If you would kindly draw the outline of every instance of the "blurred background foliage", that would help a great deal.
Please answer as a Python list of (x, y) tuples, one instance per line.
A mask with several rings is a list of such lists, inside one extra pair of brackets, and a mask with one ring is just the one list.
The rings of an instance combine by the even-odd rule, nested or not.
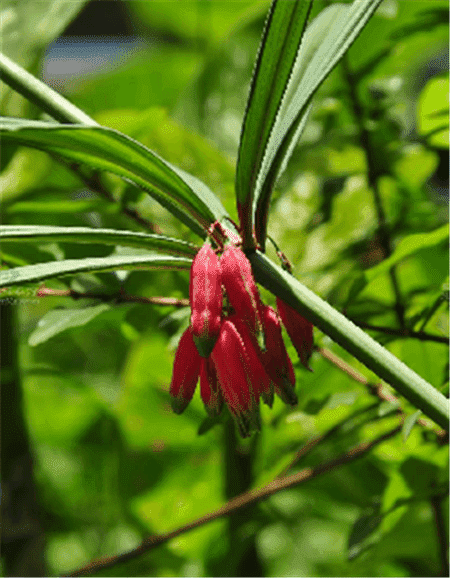
[[(272, 411), (263, 407), (263, 430), (252, 440), (227, 448), (222, 424), (208, 429), (199, 393), (182, 416), (171, 413), (167, 391), (177, 339), (188, 322), (188, 310), (161, 305), (36, 296), (37, 285), (2, 294), (3, 383), (2, 388), (2, 472), (4, 487), (2, 575), (61, 575), (97, 557), (132, 549), (147, 535), (171, 530), (216, 508), (232, 495), (265, 483), (283, 471), (303, 444), (350, 418), (293, 468), (317, 465), (383, 433), (398, 422), (394, 404), (379, 403), (366, 387), (314, 352), (311, 374), (295, 363), (300, 404), (289, 410), (277, 399)], [(299, 279), (362, 326), (379, 327), (370, 333), (423, 377), (448, 396), (448, 234), (444, 231), (448, 218), (448, 3), (442, 0), (385, 0), (344, 60), (321, 87), (304, 134), (274, 194), (269, 231), (293, 265)], [(102, 123), (140, 140), (163, 157), (207, 182), (234, 217), (234, 162), (254, 59), (269, 3), (265, 1), (184, 0), (180, 2), (2, 0), (0, 19), (3, 51)], [(448, 520), (448, 438), (436, 434), (436, 426), (426, 418), (406, 435), (391, 438), (360, 461), (335, 469), (303, 486), (282, 492), (231, 520), (219, 520), (184, 535), (131, 562), (110, 569), (102, 575), (201, 576), (420, 576), (449, 575), (445, 563)], [(101, 196), (78, 174), (39, 151), (4, 144), (1, 159), (2, 221), (9, 224), (83, 225), (143, 230), (121, 210), (133, 209), (162, 232), (200, 243), (198, 239), (146, 195), (108, 174), (99, 177), (111, 199)], [(116, 295), (120, 289), (129, 295), (187, 297), (188, 273), (138, 271), (127, 274), (83, 275), (71, 280), (49, 281), (46, 287)], [(4, 244), (1, 248), (1, 260), (7, 266), (139, 250), (71, 244)], [(38, 118), (41, 112), (2, 85), (1, 114)], [(332, 350), (375, 385), (377, 377), (316, 330), (316, 345)], [(402, 399), (400, 408), (410, 417), (416, 410)], [(331, 2), (317, 0), (312, 15)], [(389, 257), (396, 269), (379, 264)], [(274, 297), (264, 291), (265, 300), (273, 305)]]

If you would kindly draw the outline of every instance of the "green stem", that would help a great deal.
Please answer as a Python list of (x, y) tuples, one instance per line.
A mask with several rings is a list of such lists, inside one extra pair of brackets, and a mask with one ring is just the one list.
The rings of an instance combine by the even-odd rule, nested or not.
[(439, 576), (448, 576), (449, 561), (448, 558), (448, 544), (446, 524), (444, 520), (443, 509), (443, 505), (442, 503), (445, 496), (441, 495), (436, 495), (431, 497), (431, 505), (433, 512), (435, 521), (439, 552), (440, 565), (441, 567)]
[(263, 253), (257, 252), (249, 255), (257, 281), (303, 315), (381, 378), (391, 385), (417, 408), (421, 410), (443, 428), (448, 430), (449, 412), (448, 400), (436, 389), (335, 309), (271, 261)]
[[(255, 541), (255, 530), (253, 521), (256, 506), (234, 512), (229, 517), (228, 525), (229, 543), (229, 549), (227, 553), (227, 561), (221, 571), (222, 576), (263, 576), (263, 571), (257, 553)], [(251, 440), (242, 441), (237, 435), (234, 422), (230, 419), (225, 422), (224, 426), (225, 448), (225, 496), (227, 501), (251, 489), (253, 482), (253, 464), (258, 436), (254, 435)]]
[(35, 483), (32, 450), (24, 416), (23, 398), (18, 363), (18, 349), (16, 325), (16, 313), (14, 304), (4, 304), (0, 307), (2, 352), (1, 361), (1, 439), (2, 489), (2, 559), (4, 576), (48, 576), (45, 561), (45, 535), (41, 525), (42, 511), (39, 505)]
[(5, 55), (0, 52), (0, 75), (3, 81), (57, 120), (64, 123), (85, 124), (91, 126), (96, 126), (99, 124), (81, 110), (59, 94), (11, 60)]

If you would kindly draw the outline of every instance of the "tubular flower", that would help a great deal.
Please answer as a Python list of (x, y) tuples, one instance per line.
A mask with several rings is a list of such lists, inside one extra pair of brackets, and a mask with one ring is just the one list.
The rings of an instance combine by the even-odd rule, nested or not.
[(200, 390), (202, 399), (208, 414), (212, 417), (219, 415), (223, 404), (223, 396), (221, 392), (216, 370), (211, 357), (207, 358), (202, 358), (200, 369)]
[(190, 327), (183, 334), (180, 340), (175, 356), (170, 392), (172, 404), (172, 408), (175, 413), (181, 414), (192, 399), (200, 373), (201, 358), (196, 348)]
[(275, 392), (286, 404), (295, 405), (299, 402), (294, 390), (295, 384), (295, 375), (293, 367), (282, 338), (282, 334), (280, 321), (276, 312), (272, 307), (263, 305), (261, 309), (261, 313), (263, 320), (267, 351), (260, 353), (260, 357), (267, 372), (275, 384)]
[(230, 303), (239, 317), (249, 324), (250, 328), (257, 338), (262, 349), (265, 349), (263, 329), (259, 311), (261, 303), (260, 296), (253, 275), (250, 262), (240, 248), (233, 245), (228, 245), (225, 249), (220, 259), (220, 263), (222, 275), (222, 282), (225, 288)]
[(281, 319), (296, 350), (302, 364), (309, 370), (308, 362), (313, 350), (313, 324), (299, 314), (297, 311), (277, 297), (277, 309)]
[(252, 336), (248, 327), (235, 313), (227, 319), (234, 324), (240, 335), (243, 341), (253, 375), (253, 381), (255, 389), (257, 388), (259, 394), (267, 405), (272, 407), (274, 394), (274, 384), (271, 378), (263, 364), (260, 354), (262, 353), (254, 337)]
[(219, 260), (209, 243), (205, 243), (194, 258), (191, 268), (190, 284), (191, 327), (195, 344), (200, 355), (205, 358), (209, 356), (219, 336), (222, 311), (222, 304), (221, 273)]
[(234, 418), (243, 437), (247, 437), (252, 429), (259, 429), (259, 389), (251, 362), (247, 353), (243, 340), (236, 327), (229, 319), (223, 321), (218, 340), (211, 356), (215, 367), (224, 399)]

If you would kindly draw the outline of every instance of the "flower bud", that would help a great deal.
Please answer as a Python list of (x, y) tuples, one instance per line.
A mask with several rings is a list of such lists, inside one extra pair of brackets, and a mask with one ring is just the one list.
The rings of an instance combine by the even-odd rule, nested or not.
[(216, 370), (211, 357), (207, 358), (202, 358), (200, 370), (200, 390), (202, 399), (208, 414), (212, 417), (219, 415), (223, 404), (223, 397), (221, 392)]
[(216, 342), (220, 329), (222, 306), (221, 272), (218, 258), (209, 244), (205, 243), (194, 258), (191, 269), (190, 284), (191, 324), (193, 337), (199, 353), (204, 358), (209, 356)]
[(220, 263), (222, 275), (222, 282), (226, 290), (229, 301), (237, 315), (247, 323), (256, 337), (261, 348), (265, 349), (263, 328), (259, 312), (259, 308), (261, 304), (260, 296), (253, 275), (250, 262), (240, 248), (233, 245), (228, 245), (225, 249), (220, 259)]
[(228, 317), (228, 320), (232, 322), (238, 331), (243, 341), (245, 349), (250, 365), (252, 373), (252, 381), (255, 389), (269, 407), (272, 407), (274, 394), (274, 383), (266, 370), (261, 359), (261, 351), (255, 338), (251, 334), (247, 325), (239, 318), (236, 313)]
[(254, 380), (254, 374), (243, 340), (235, 326), (232, 322), (226, 319), (222, 324), (218, 340), (211, 355), (224, 399), (234, 418), (243, 437), (247, 437), (252, 429), (259, 429), (259, 403), (258, 387)]
[(181, 414), (192, 399), (200, 373), (200, 366), (201, 358), (194, 343), (192, 333), (189, 327), (183, 334), (180, 340), (175, 356), (171, 385), (170, 386), (170, 394), (172, 398), (172, 408), (176, 413)]
[(281, 319), (296, 350), (302, 364), (309, 370), (308, 361), (311, 356), (313, 349), (313, 324), (299, 314), (297, 311), (277, 297), (277, 309)]
[(295, 405), (299, 402), (294, 390), (295, 384), (295, 373), (290, 359), (283, 341), (280, 321), (277, 314), (273, 308), (269, 306), (263, 305), (261, 309), (261, 314), (263, 320), (267, 351), (259, 353), (266, 371), (272, 379), (275, 385), (275, 392), (286, 404)]

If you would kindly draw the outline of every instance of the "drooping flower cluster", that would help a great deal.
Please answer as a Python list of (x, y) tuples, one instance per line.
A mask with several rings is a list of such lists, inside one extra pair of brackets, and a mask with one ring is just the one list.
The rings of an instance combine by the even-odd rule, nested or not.
[(219, 414), (225, 402), (234, 418), (242, 436), (247, 437), (253, 429), (259, 429), (259, 399), (271, 407), (275, 393), (287, 404), (295, 405), (298, 401), (295, 391), (295, 373), (283, 341), (280, 318), (285, 326), (302, 362), (306, 367), (313, 348), (313, 325), (281, 300), (277, 299), (278, 314), (273, 308), (262, 303), (252, 272), (251, 264), (241, 249), (232, 244), (227, 244), (219, 258), (207, 241), (193, 260), (190, 278), (190, 300), (191, 312), (190, 325), (182, 335), (176, 352), (170, 391), (174, 412), (182, 413), (192, 398), (199, 378), (201, 396), (209, 415), (214, 416)]

